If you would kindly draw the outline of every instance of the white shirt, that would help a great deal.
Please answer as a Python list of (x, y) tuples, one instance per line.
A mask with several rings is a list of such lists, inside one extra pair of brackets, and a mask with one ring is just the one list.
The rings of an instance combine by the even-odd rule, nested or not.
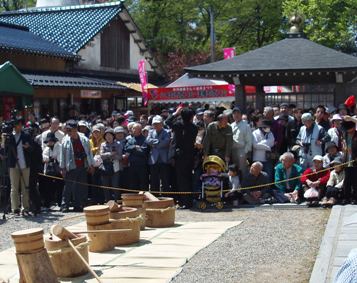
[(265, 162), (266, 160), (266, 151), (271, 151), (271, 149), (274, 145), (275, 141), (274, 135), (270, 131), (269, 133), (265, 133), (261, 130), (259, 128), (254, 131), (253, 132), (253, 161), (258, 161)]
[[(44, 142), (46, 139), (47, 138), (47, 134), (51, 132), (50, 128), (49, 130), (47, 130), (41, 134), (41, 136), (42, 150), (44, 150), (46, 148), (46, 144)], [(59, 144), (63, 143), (62, 142), (63, 137), (65, 136), (63, 132), (59, 130), (58, 129), (55, 133), (55, 136), (58, 140)]]

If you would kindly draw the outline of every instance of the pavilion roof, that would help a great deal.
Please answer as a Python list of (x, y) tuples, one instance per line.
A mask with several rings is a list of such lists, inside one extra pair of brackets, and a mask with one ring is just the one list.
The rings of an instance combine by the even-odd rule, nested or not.
[(340, 52), (316, 43), (307, 39), (300, 37), (293, 37), (284, 39), (268, 45), (242, 54), (231, 59), (218, 61), (212, 63), (189, 67), (185, 69), (188, 73), (196, 75), (208, 75), (216, 73), (223, 74), (239, 74), (259, 72), (297, 71), (338, 71), (352, 69), (357, 70), (357, 57)]

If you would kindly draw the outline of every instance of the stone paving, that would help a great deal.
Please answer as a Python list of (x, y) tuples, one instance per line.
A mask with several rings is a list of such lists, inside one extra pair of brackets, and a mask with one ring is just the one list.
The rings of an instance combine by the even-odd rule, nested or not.
[(347, 257), (351, 249), (357, 248), (357, 205), (348, 205), (346, 206), (334, 206), (332, 210), (321, 244), (320, 248), (314, 267), (310, 280), (310, 283), (320, 283), (324, 282), (329, 283), (333, 281), (339, 268)]
[[(182, 270), (182, 266), (199, 251), (217, 239), (229, 228), (239, 225), (242, 221), (221, 221), (214, 222), (177, 223), (174, 228), (146, 229), (141, 232), (139, 243), (123, 247), (116, 247), (113, 251), (101, 253), (90, 253), (89, 258), (90, 264), (103, 282), (148, 283), (153, 282), (157, 283), (164, 282), (168, 282)], [(10, 248), (0, 253), (0, 275), (11, 282), (18, 282), (19, 277), (14, 248)], [(89, 273), (88, 275), (71, 279), (61, 280), (61, 282), (71, 282), (76, 283), (89, 282), (97, 282)], [(76, 225), (68, 227), (70, 231), (83, 231), (86, 227), (86, 223), (82, 222)]]

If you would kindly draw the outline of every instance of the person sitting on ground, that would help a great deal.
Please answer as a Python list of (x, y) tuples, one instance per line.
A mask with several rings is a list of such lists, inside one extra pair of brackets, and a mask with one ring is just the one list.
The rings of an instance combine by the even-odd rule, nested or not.
[(323, 157), (320, 155), (315, 155), (313, 159), (313, 168), (309, 168), (304, 171), (301, 177), (301, 181), (303, 185), (305, 191), (304, 195), (309, 205), (317, 205), (319, 200), (324, 196), (325, 192), (325, 188), (328, 181), (330, 174), (330, 170), (323, 170)]
[[(303, 195), (300, 181), (297, 177), (301, 176), (302, 172), (302, 168), (295, 163), (295, 158), (292, 152), (287, 152), (280, 156), (280, 162), (275, 168), (275, 185), (278, 189), (276, 192), (274, 189), (274, 195), (277, 201), (281, 203), (288, 202), (301, 202)], [(289, 179), (291, 180), (285, 182), (281, 182)]]
[(340, 197), (342, 195), (342, 191), (344, 183), (345, 175), (343, 164), (341, 158), (335, 158), (330, 164), (331, 167), (334, 167), (334, 170), (331, 171), (329, 179), (327, 183), (326, 190), (326, 196), (322, 199), (321, 204), (324, 207), (331, 206), (335, 205), (337, 201)]
[(338, 149), (337, 145), (333, 142), (328, 142), (325, 147), (326, 153), (323, 158), (323, 167), (326, 168), (330, 167), (330, 163), (334, 160), (338, 158), (342, 159), (343, 158), (343, 154), (340, 150), (339, 152)]
[(225, 198), (229, 201), (233, 201), (233, 206), (238, 206), (239, 202), (238, 200), (241, 196), (240, 189), (240, 183), (239, 172), (238, 167), (234, 164), (233, 164), (228, 167), (228, 176), (231, 190), (225, 194)]
[[(261, 198), (265, 193), (269, 191), (269, 186), (262, 186), (269, 183), (269, 177), (267, 173), (263, 171), (263, 164), (258, 161), (252, 164), (250, 168), (249, 172), (245, 177), (243, 175), (242, 188), (250, 188), (248, 192), (248, 189), (243, 195), (243, 199), (249, 204), (258, 204), (262, 202)], [(256, 187), (258, 188), (251, 188)]]

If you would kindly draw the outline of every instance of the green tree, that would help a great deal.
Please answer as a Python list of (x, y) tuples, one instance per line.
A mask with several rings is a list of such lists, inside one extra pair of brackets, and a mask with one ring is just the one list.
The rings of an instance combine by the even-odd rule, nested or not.
[(311, 0), (307, 1), (295, 0), (284, 0), (283, 5), (283, 12), (286, 17), (290, 17), (292, 14), (297, 13), (304, 17), (305, 21), (304, 31), (309, 39), (313, 41), (345, 52), (352, 53), (357, 51), (356, 46), (357, 22), (357, 0)]
[(16, 10), (28, 7), (32, 7), (36, 5), (36, 0), (1, 0), (0, 3), (0, 9), (7, 11), (14, 10)]

